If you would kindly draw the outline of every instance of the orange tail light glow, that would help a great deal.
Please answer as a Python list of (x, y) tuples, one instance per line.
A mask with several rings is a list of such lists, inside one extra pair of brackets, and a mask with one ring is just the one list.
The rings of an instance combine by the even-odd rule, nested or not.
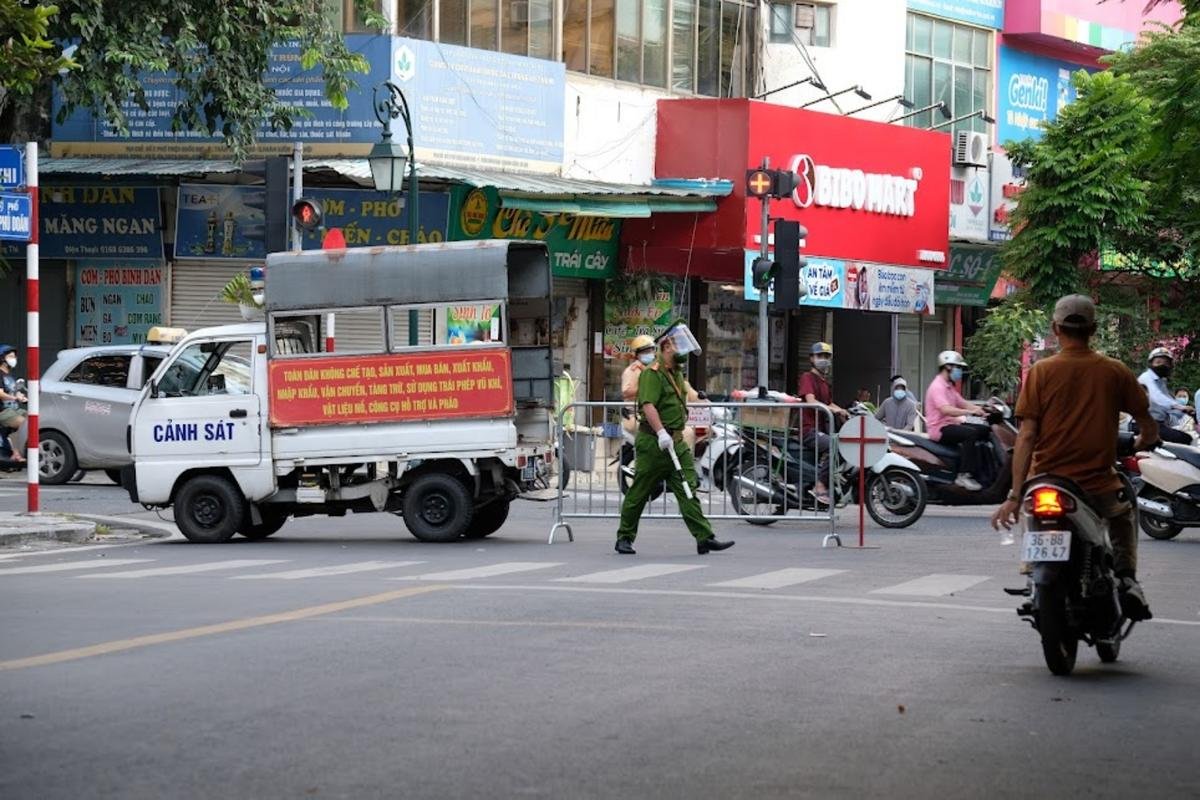
[(1073, 499), (1053, 487), (1041, 487), (1034, 490), (1032, 497), (1032, 512), (1035, 517), (1042, 518), (1048, 518), (1061, 517), (1066, 513), (1074, 510), (1075, 506)]

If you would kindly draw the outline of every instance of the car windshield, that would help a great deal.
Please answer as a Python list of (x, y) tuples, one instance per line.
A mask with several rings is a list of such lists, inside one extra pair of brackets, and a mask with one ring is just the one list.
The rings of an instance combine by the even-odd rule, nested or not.
[(158, 381), (158, 391), (167, 396), (191, 396), (221, 394), (248, 394), (251, 390), (250, 342), (245, 341), (229, 342), (203, 342), (190, 345), (172, 361)]

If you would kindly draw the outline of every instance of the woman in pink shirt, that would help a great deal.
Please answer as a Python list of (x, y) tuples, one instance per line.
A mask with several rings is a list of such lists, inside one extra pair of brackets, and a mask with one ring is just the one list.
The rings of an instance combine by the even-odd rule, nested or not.
[(987, 413), (979, 406), (964, 399), (954, 384), (961, 380), (966, 363), (957, 351), (943, 351), (938, 358), (939, 372), (928, 388), (924, 401), (927, 430), (930, 439), (948, 446), (959, 445), (959, 470), (954, 484), (971, 491), (979, 491), (981, 486), (974, 477), (978, 462), (976, 443), (985, 440), (991, 435), (988, 426), (954, 423), (954, 419), (973, 416), (983, 416)]

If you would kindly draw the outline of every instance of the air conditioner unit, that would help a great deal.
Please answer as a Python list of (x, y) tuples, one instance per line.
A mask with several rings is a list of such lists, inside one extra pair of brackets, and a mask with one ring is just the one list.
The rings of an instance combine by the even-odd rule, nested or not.
[(510, 9), (510, 24), (528, 24), (530, 20), (529, 11), (529, 4), (528, 0), (513, 0)]
[(989, 142), (986, 134), (972, 131), (960, 131), (955, 133), (953, 163), (957, 166), (971, 166), (986, 167), (988, 163)]

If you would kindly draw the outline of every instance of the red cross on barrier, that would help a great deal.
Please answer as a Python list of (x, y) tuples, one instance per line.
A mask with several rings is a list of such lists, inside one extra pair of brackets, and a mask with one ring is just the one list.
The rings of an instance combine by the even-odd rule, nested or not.
[(868, 436), (866, 431), (867, 423), (865, 415), (854, 418), (858, 423), (857, 437), (853, 434), (845, 436), (839, 435), (839, 441), (858, 445), (859, 453), (858, 477), (859, 515), (859, 548), (865, 547), (865, 525), (864, 512), (866, 500), (865, 485), (865, 477), (868, 466), (866, 462), (867, 456), (866, 449), (868, 444), (885, 444), (889, 441), (886, 436), (882, 438)]
[(758, 197), (764, 196), (770, 193), (773, 182), (771, 174), (767, 171), (763, 170), (759, 170), (752, 173), (747, 182), (748, 188), (751, 194)]

